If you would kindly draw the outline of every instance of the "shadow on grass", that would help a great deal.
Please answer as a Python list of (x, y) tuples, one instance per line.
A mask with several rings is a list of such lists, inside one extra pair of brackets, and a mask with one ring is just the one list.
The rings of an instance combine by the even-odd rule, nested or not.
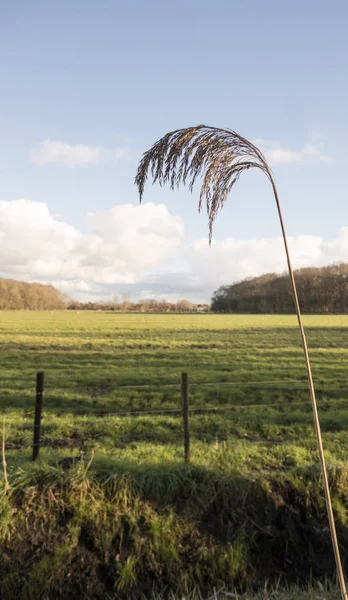
[[(262, 588), (266, 581), (285, 585), (291, 583), (307, 584), (309, 577), (323, 580), (334, 576), (335, 569), (319, 472), (314, 468), (298, 470), (274, 477), (247, 477), (237, 473), (227, 474), (214, 469), (178, 464), (140, 464), (96, 457), (92, 463), (46, 463), (28, 464), (11, 475), (11, 494), (2, 500), (2, 513), (8, 520), (7, 535), (0, 529), (4, 551), (0, 559), (0, 579), (1, 598), (30, 598), (20, 593), (50, 594), (55, 598), (79, 598), (87, 592), (87, 598), (104, 598), (116, 589), (121, 597), (130, 598), (132, 594), (137, 598), (155, 588), (160, 591), (170, 589), (183, 594), (197, 587), (205, 591), (221, 584), (241, 590)], [(345, 499), (348, 492), (348, 475), (346, 470), (329, 470), (335, 512), (344, 565), (347, 561), (348, 539), (345, 510)]]
[[(211, 537), (226, 548), (237, 540), (243, 540), (247, 548), (247, 573), (244, 583), (250, 585), (259, 584), (268, 579), (275, 582), (280, 579), (285, 583), (305, 583), (310, 576), (319, 579), (334, 576), (335, 565), (332, 551), (323, 492), (321, 487), (319, 469), (314, 467), (289, 471), (285, 474), (277, 474), (274, 478), (245, 476), (239, 473), (227, 474), (214, 469), (192, 466), (157, 464), (138, 465), (130, 462), (113, 465), (107, 461), (96, 462), (95, 469), (98, 478), (112, 491), (113, 482), (120, 477), (127, 477), (137, 494), (153, 504), (159, 511), (171, 509), (178, 515), (195, 524), (201, 535)], [(338, 531), (345, 564), (348, 550), (348, 532), (345, 514), (345, 495), (348, 490), (348, 474), (345, 470), (333, 469), (329, 474), (338, 524)]]

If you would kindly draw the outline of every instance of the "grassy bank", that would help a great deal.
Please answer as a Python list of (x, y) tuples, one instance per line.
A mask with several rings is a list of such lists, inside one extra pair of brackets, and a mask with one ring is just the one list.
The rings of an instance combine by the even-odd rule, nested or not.
[[(228, 591), (256, 593), (267, 585), (289, 586), (334, 576), (334, 568), (320, 478), (312, 417), (295, 317), (196, 315), (131, 315), (72, 313), (0, 313), (0, 366), (2, 415), (5, 419), (6, 455), (10, 492), (2, 494), (0, 532), (3, 554), (0, 559), (1, 598), (105, 598), (137, 596), (203, 594), (205, 598), (224, 585)], [(346, 526), (348, 423), (347, 399), (348, 317), (306, 317), (306, 322), (335, 511), (344, 561), (348, 547)], [(33, 465), (31, 458), (35, 373), (42, 368), (47, 374), (40, 461)], [(180, 372), (189, 372), (190, 391), (191, 467), (183, 465), (183, 434), (180, 410)], [(316, 594), (319, 588), (312, 588), (307, 594)]]
[[(281, 473), (254, 476), (194, 466), (125, 463), (106, 461), (95, 457), (92, 462), (83, 461), (74, 465), (69, 462), (58, 463), (54, 461), (29, 464), (9, 476), (10, 491), (2, 495), (0, 586), (2, 598), (81, 598), (106, 598), (108, 594), (117, 593), (119, 597), (150, 597), (155, 591), (164, 593), (169, 590), (184, 594), (226, 586), (241, 592), (262, 589), (267, 581), (271, 585), (285, 586), (295, 582), (305, 585), (309, 577), (323, 580), (334, 575), (334, 566), (319, 475), (316, 468), (298, 469)], [(346, 468), (330, 469), (330, 480), (340, 540), (345, 558), (348, 545), (345, 508), (348, 490), (348, 474)]]

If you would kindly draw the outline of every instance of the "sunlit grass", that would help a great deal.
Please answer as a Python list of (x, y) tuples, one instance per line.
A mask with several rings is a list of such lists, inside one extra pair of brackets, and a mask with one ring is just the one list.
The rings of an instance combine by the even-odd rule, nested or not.
[[(181, 414), (180, 379), (183, 370), (189, 375), (190, 422), (192, 458), (195, 464), (206, 465), (220, 463), (227, 469), (229, 463), (242, 472), (291, 468), (317, 462), (316, 445), (299, 334), (295, 316), (239, 315), (146, 315), (76, 312), (0, 313), (0, 351), (1, 401), (6, 423), (6, 441), (9, 469), (31, 458), (32, 429), (35, 394), (35, 372), (44, 369), (46, 378), (42, 431), (41, 457), (85, 455), (93, 449), (97, 455), (133, 461), (182, 461), (183, 437)], [(348, 413), (346, 406), (348, 383), (346, 368), (348, 361), (348, 316), (307, 316), (305, 321), (317, 392), (327, 460), (335, 462), (347, 461)]]
[[(5, 421), (7, 471), (12, 492), (1, 499), (0, 537), (8, 547), (0, 564), (3, 573), (0, 592), (6, 598), (17, 597), (19, 588), (39, 597), (48, 580), (56, 598), (61, 582), (85, 572), (95, 598), (131, 597), (131, 590), (138, 589), (134, 597), (155, 598), (157, 592), (150, 593), (151, 581), (160, 581), (160, 597), (197, 598), (207, 589), (212, 596), (215, 583), (230, 593), (261, 586), (271, 577), (273, 583), (256, 598), (298, 599), (337, 598), (330, 588), (312, 586), (306, 591), (292, 590), (282, 596), (281, 587), (295, 581), (300, 567), (302, 580), (314, 574), (322, 579), (333, 570), (310, 402), (297, 323), (293, 316), (143, 315), (62, 312), (58, 313), (0, 313), (0, 364), (2, 417)], [(334, 506), (341, 544), (345, 545), (348, 450), (348, 316), (305, 317)], [(295, 512), (289, 524), (276, 529), (282, 553), (293, 535), (298, 535), (296, 516), (308, 510), (309, 529), (317, 542), (321, 558), (305, 563), (313, 539), (300, 555), (295, 542), (290, 551), (291, 563), (278, 591), (273, 591), (282, 567), (278, 562), (279, 549), (276, 543), (268, 551), (274, 510), (279, 498)], [(35, 374), (44, 369), (46, 378), (40, 456), (36, 464), (31, 461), (35, 394)], [(184, 466), (180, 381), (182, 371), (188, 371), (192, 467)], [(266, 551), (273, 570), (257, 562)], [(193, 549), (198, 552), (194, 562), (190, 562)]]

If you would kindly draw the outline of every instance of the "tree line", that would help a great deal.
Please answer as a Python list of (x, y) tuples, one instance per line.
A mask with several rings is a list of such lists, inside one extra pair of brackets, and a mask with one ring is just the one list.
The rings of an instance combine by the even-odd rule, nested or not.
[[(234, 284), (220, 287), (213, 295), (211, 307), (214, 312), (235, 313), (248, 313), (252, 314), (263, 313), (281, 313), (286, 314), (294, 312), (294, 305), (290, 280), (288, 274), (279, 275), (273, 273), (254, 278), (249, 278)], [(341, 263), (318, 268), (302, 268), (294, 272), (298, 293), (301, 312), (309, 314), (323, 314), (332, 313), (341, 314), (348, 313), (348, 263)]]
[(207, 304), (196, 304), (183, 299), (176, 302), (170, 302), (166, 300), (144, 299), (138, 302), (132, 302), (127, 298), (120, 302), (114, 301), (92, 302), (83, 302), (72, 300), (51, 285), (36, 283), (28, 283), (4, 278), (0, 278), (0, 310), (60, 310), (64, 309), (73, 310), (91, 310), (125, 312), (175, 312), (179, 313), (190, 312), (208, 312), (211, 307)]
[(129, 300), (125, 300), (122, 302), (103, 301), (105, 302), (89, 302), (69, 301), (66, 307), (69, 310), (94, 310), (103, 311), (126, 312), (163, 313), (176, 313), (199, 312), (209, 312), (211, 307), (207, 304), (198, 304), (192, 303), (184, 299), (174, 303), (166, 300), (147, 299), (136, 302), (132, 302)]
[(47, 285), (38, 283), (30, 283), (7, 279), (0, 278), (0, 310), (57, 310), (65, 308), (65, 300), (63, 295), (51, 285)]
[[(184, 299), (177, 302), (170, 302), (166, 300), (143, 299), (135, 303), (126, 298), (121, 302), (115, 301), (93, 302), (81, 302), (68, 299), (64, 295), (51, 285), (23, 282), (0, 278), (0, 310), (94, 310), (124, 312), (139, 312), (176, 313), (199, 312), (246, 313), (254, 314), (293, 313), (294, 307), (290, 281), (287, 273), (280, 275), (272, 273), (253, 278), (249, 278), (233, 284), (220, 287), (213, 295), (211, 305), (192, 303)], [(348, 263), (341, 263), (319, 268), (306, 268), (295, 270), (295, 276), (301, 310), (306, 314), (348, 313)]]

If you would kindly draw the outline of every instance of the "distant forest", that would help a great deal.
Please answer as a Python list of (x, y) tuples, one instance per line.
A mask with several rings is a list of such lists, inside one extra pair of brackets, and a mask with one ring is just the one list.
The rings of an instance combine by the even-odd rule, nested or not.
[[(234, 284), (221, 287), (214, 293), (211, 306), (212, 311), (228, 313), (247, 313), (254, 314), (263, 313), (270, 314), (274, 313), (285, 314), (294, 312), (294, 303), (288, 273), (280, 275), (274, 274), (268, 274), (255, 278), (250, 278)], [(332, 313), (341, 314), (348, 313), (348, 263), (342, 263), (319, 268), (305, 268), (294, 271), (298, 291), (299, 301), (302, 312), (308, 314), (323, 314)]]
[(51, 285), (46, 285), (38, 283), (33, 283), (21, 282), (13, 280), (0, 278), (0, 310), (56, 310), (65, 308), (66, 303), (63, 295)]
[(123, 302), (103, 301), (105, 302), (82, 302), (71, 300), (51, 285), (47, 285), (38, 283), (30, 283), (7, 279), (0, 278), (0, 310), (88, 310), (126, 312), (209, 312), (210, 306), (206, 304), (194, 304), (186, 300), (180, 300), (174, 303), (164, 300), (144, 299), (138, 302), (132, 302), (126, 298)]
[[(286, 314), (295, 312), (290, 282), (288, 273), (280, 274), (267, 274), (254, 278), (249, 278), (234, 284), (221, 287), (213, 294), (211, 307), (207, 304), (195, 304), (183, 299), (174, 303), (163, 300), (144, 299), (138, 302), (132, 302), (126, 299), (122, 302), (80, 302), (71, 300), (52, 286), (38, 283), (29, 283), (6, 279), (0, 279), (0, 310), (99, 310), (123, 312), (179, 312), (207, 312), (263, 314)], [(294, 271), (301, 310), (307, 314), (348, 314), (348, 262), (319, 268), (305, 268)]]
[(121, 302), (103, 301), (105, 302), (87, 302), (69, 301), (65, 307), (69, 310), (96, 310), (122, 312), (134, 312), (157, 313), (177, 313), (200, 312), (209, 312), (211, 307), (207, 304), (195, 304), (183, 299), (174, 303), (166, 300), (144, 299), (138, 302), (132, 302), (129, 300), (125, 300)]

